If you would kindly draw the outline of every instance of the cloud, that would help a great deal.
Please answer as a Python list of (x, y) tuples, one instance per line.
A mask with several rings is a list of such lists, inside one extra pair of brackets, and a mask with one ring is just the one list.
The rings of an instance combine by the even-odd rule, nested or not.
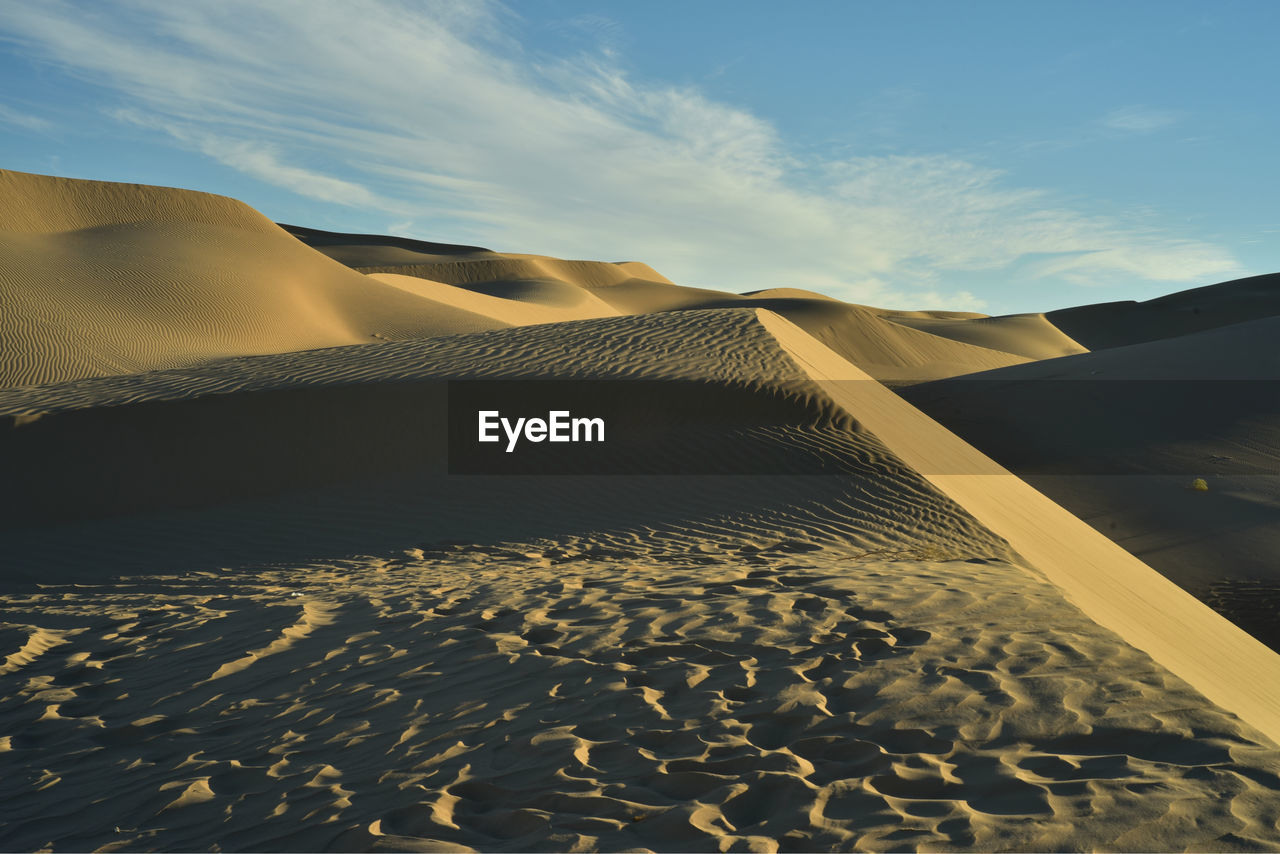
[(0, 103), (0, 123), (11, 125), (34, 131), (44, 131), (52, 128), (52, 123), (45, 119), (13, 108)]
[(181, 143), (208, 156), (221, 163), (266, 183), (283, 188), (305, 197), (346, 206), (395, 212), (396, 204), (383, 199), (362, 185), (284, 162), (276, 146), (248, 141), (227, 139), (184, 124), (153, 118), (130, 108), (109, 111), (113, 118), (133, 125), (162, 131)]
[[(977, 299), (967, 292), (946, 296), (948, 271), (1009, 271), (1021, 258), (1039, 258), (1027, 273), (1045, 281), (1082, 282), (1119, 276), (1186, 282), (1237, 270), (1226, 250), (1058, 204), (1047, 190), (1014, 186), (1010, 175), (947, 154), (838, 158), (796, 154), (775, 126), (745, 110), (714, 101), (696, 89), (634, 81), (605, 52), (553, 57), (534, 52), (516, 38), (517, 22), (503, 7), (486, 3), (299, 0), (172, 3), (132, 0), (113, 4), (11, 3), (0, 25), (26, 49), (116, 92), (119, 119), (156, 128), (180, 144), (254, 177), (311, 198), (416, 222), (452, 223), (444, 239), (567, 257), (644, 260), (681, 283), (742, 291), (781, 286), (813, 289), (864, 302), (896, 303), (922, 293), (965, 306)], [(1143, 125), (1137, 112), (1115, 119), (1132, 130)]]
[(273, 184), (310, 198), (355, 207), (387, 209), (378, 196), (359, 184), (284, 163), (272, 148), (245, 141), (230, 141), (206, 135), (199, 145), (201, 151), (222, 163), (265, 182)]
[(1202, 281), (1222, 272), (1234, 272), (1234, 259), (1225, 249), (1215, 252), (1199, 243), (1170, 239), (1162, 241), (1154, 240), (1149, 244), (1070, 252), (1034, 265), (1032, 271), (1036, 278), (1059, 278), (1079, 285), (1094, 285), (1118, 273), (1146, 279), (1175, 282)]
[(1170, 111), (1162, 110), (1136, 105), (1132, 105), (1111, 110), (1102, 120), (1102, 125), (1111, 130), (1132, 133), (1147, 133), (1174, 125), (1180, 118), (1180, 114)]
[(942, 292), (935, 290), (929, 290), (908, 294), (909, 301), (907, 305), (929, 306), (932, 310), (943, 310), (981, 313), (988, 308), (986, 301), (965, 290), (950, 292)]
[(621, 23), (604, 15), (593, 13), (585, 13), (563, 20), (551, 23), (547, 28), (564, 35), (590, 42), (606, 56), (614, 54), (624, 39), (625, 31)]

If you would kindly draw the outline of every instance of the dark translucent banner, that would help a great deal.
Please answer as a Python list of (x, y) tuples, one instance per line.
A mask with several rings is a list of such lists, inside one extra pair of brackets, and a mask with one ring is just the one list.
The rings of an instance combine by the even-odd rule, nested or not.
[(451, 474), (662, 474), (669, 475), (784, 474), (827, 475), (871, 472), (862, 438), (831, 409), (824, 409), (807, 388), (763, 388), (688, 381), (590, 381), (537, 380), (533, 381), (450, 381), (448, 395), (448, 469)]
[(1280, 475), (1280, 380), (1113, 380), (1102, 374), (1096, 378), (1018, 380), (960, 378), (901, 389), (899, 395), (1016, 474), (1165, 475), (1200, 477), (1211, 475)]

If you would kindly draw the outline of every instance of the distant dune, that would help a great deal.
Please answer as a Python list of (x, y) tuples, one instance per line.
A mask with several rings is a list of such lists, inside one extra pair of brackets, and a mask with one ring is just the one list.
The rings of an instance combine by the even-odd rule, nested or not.
[[(953, 312), (890, 311), (845, 303), (820, 294), (790, 287), (740, 294), (676, 285), (644, 264), (567, 261), (539, 256), (494, 253), (483, 249), (364, 235), (337, 234), (286, 226), (315, 249), (360, 271), (410, 288), (404, 277), (416, 277), (430, 282), (414, 292), (512, 320), (515, 311), (524, 312), (524, 322), (547, 322), (558, 313), (561, 319), (680, 310), (738, 307), (766, 308), (783, 315), (884, 382), (902, 384), (1019, 363), (1025, 360), (1085, 351), (1038, 315), (997, 318)], [(441, 283), (521, 304), (507, 309), (438, 287)]]
[(1117, 302), (1082, 306), (1050, 312), (1046, 316), (1054, 325), (1090, 349), (1101, 349), (1171, 338), (1269, 316), (1280, 314), (1280, 274), (1268, 274), (1192, 289), (1142, 302)]
[[(1217, 607), (1274, 647), (1280, 649), (1280, 627), (1274, 613), (1280, 598), (1280, 385), (1279, 316), (1269, 316), (1177, 335), (1160, 313), (1149, 328), (1131, 334), (1151, 340), (1071, 357), (984, 372), (902, 390), (905, 397), (1185, 588)], [(1219, 316), (1233, 312), (1228, 295), (1240, 283), (1243, 301), (1264, 310), (1260, 278), (1187, 293), (1213, 294)], [(1206, 481), (1204, 492), (1189, 488), (1197, 478)], [(1280, 299), (1271, 306), (1280, 315)]]
[(231, 199), (187, 191), (0, 172), (0, 192), (7, 202), (0, 211), (0, 334), (7, 343), (0, 358), (0, 385), (34, 384), (190, 365), (238, 355), (272, 353), (495, 328), (507, 325), (456, 308), (429, 304), (401, 290), (360, 275), (306, 247), (257, 212)]
[[(275, 225), (235, 200), (179, 190), (0, 173), (0, 334), (0, 465), (7, 488), (0, 500), (0, 850), (1276, 850), (1280, 839), (1280, 658), (1245, 612), (1212, 599), (1245, 576), (1262, 582), (1279, 543), (1265, 474), (1280, 446), (1275, 397), (1239, 393), (1275, 379), (1274, 317), (1238, 321), (1230, 284), (1155, 306), (1007, 316), (865, 307), (785, 286), (741, 295), (675, 284), (642, 263), (575, 261), (439, 243)], [(475, 442), (476, 416), (485, 408), (526, 415), (562, 408), (605, 424), (599, 444), (555, 444), (527, 434), (518, 452)], [(1247, 279), (1239, 299), (1253, 311), (1268, 304), (1267, 282)], [(1190, 475), (1214, 464), (1236, 467), (1196, 491)], [(1166, 393), (1188, 381), (1204, 398)]]
[(198, 364), (214, 359), (446, 334), (611, 315), (742, 305), (776, 310), (883, 380), (902, 383), (997, 367), (1061, 352), (1073, 344), (1049, 325), (1007, 318), (983, 327), (967, 319), (919, 319), (785, 290), (739, 295), (673, 284), (644, 264), (577, 261), (496, 253), (479, 248), (277, 226), (241, 203), (222, 197), (175, 189), (72, 180), (0, 171), (0, 190), (10, 202), (0, 216), (1, 324), (8, 345), (0, 362), (0, 384), (27, 385)]

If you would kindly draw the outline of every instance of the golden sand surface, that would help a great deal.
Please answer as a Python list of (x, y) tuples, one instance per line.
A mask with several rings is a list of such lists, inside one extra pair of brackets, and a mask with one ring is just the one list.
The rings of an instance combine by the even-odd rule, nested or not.
[[(184, 191), (0, 173), (0, 850), (1274, 850), (1280, 846), (1280, 656), (1001, 464), (1001, 454), (1031, 442), (1048, 409), (967, 440), (938, 401), (978, 380), (930, 380), (1118, 362), (1129, 347), (1175, 347), (1225, 324), (1115, 346), (1097, 311), (988, 319), (971, 313), (882, 310), (788, 289), (721, 294), (671, 283), (638, 262), (575, 262), (365, 235), (285, 229), (232, 200)], [(450, 383), (590, 383), (595, 396), (622, 411), (683, 413), (652, 441), (627, 444), (636, 471), (466, 475), (451, 470), (448, 410)]]

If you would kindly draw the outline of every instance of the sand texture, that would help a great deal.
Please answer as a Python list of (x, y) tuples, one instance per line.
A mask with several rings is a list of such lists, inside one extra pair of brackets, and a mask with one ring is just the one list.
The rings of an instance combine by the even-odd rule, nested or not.
[[(1274, 647), (1280, 648), (1275, 615), (1280, 579), (1280, 361), (1274, 345), (1280, 317), (1266, 317), (1060, 359), (1013, 367), (902, 390), (905, 397), (1119, 544)], [(1205, 481), (1206, 491), (1191, 489), (1196, 478)]]
[(662, 551), (619, 537), (497, 547), (447, 545), (360, 559), (120, 581), (109, 588), (48, 586), (7, 603), (5, 630), (15, 651), (5, 668), (4, 848), (269, 850), (651, 850), (967, 848), (1185, 850), (1274, 849), (1278, 751), (1132, 647), (1086, 618), (1052, 586), (1005, 562), (884, 559), (798, 539), (750, 544), (725, 536)]
[[(223, 358), (458, 333), (591, 317), (713, 307), (765, 307), (783, 314), (879, 378), (902, 384), (1025, 362), (1027, 346), (1007, 334), (929, 333), (892, 321), (896, 314), (788, 289), (743, 295), (675, 285), (644, 264), (561, 260), (542, 256), (494, 253), (484, 249), (278, 226), (242, 203), (224, 197), (176, 189), (64, 179), (0, 170), (0, 192), (8, 203), (0, 213), (0, 334), (7, 344), (0, 356), (0, 387), (38, 384), (199, 364)], [(1036, 354), (1063, 346), (1064, 336), (1055, 330), (1027, 328), (1017, 331)]]
[(1275, 315), (1280, 312), (1280, 274), (1267, 274), (1188, 290), (1141, 302), (1119, 302), (1082, 306), (1050, 312), (1045, 316), (1054, 326), (1089, 349), (1103, 349), (1170, 338)]
[[(643, 264), (561, 260), (454, 245), (274, 225), (240, 203), (205, 194), (0, 173), (11, 206), (0, 239), (5, 348), (0, 396), (0, 555), (0, 850), (444, 851), (1277, 850), (1280, 841), (1280, 656), (1023, 479), (1008, 454), (1050, 465), (1035, 431), (1055, 413), (1037, 398), (1023, 425), (991, 418), (987, 434), (951, 417), (1016, 405), (1018, 388), (998, 378), (1020, 371), (1088, 415), (1053, 372), (1168, 370), (1257, 348), (1252, 365), (1265, 364), (1266, 321), (1112, 346), (1047, 314), (1004, 317), (864, 307), (789, 288), (735, 295), (674, 284)], [(454, 429), (459, 390), (501, 389), (507, 403), (535, 405), (552, 393), (642, 423), (575, 467), (554, 456), (518, 473), (461, 473)], [(1272, 446), (1262, 405), (1213, 420), (1214, 436), (1252, 445), (1256, 465)], [(1149, 423), (1148, 466), (1202, 441), (1164, 415)], [(1130, 446), (1082, 416), (1102, 456), (1057, 459), (1066, 469), (1133, 457)], [(1224, 547), (1211, 571), (1226, 575), (1235, 553)]]

